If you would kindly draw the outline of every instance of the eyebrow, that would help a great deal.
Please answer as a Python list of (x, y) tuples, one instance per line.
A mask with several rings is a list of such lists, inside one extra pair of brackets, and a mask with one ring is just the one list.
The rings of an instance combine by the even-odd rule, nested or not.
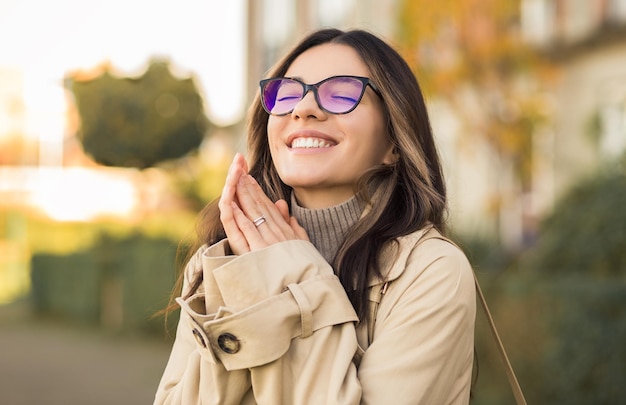
[(286, 78), (295, 79), (300, 81), (305, 82), (303, 78), (299, 76), (285, 76)]

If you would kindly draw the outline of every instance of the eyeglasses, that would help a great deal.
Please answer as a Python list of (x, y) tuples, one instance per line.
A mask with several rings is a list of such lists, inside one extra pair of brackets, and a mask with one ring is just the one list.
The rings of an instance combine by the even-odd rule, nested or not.
[(332, 76), (314, 84), (306, 84), (298, 79), (290, 78), (273, 78), (260, 80), (262, 106), (269, 114), (278, 116), (290, 114), (294, 109), (297, 103), (303, 99), (309, 90), (313, 91), (318, 106), (323, 110), (332, 114), (346, 114), (354, 110), (359, 104), (368, 85), (381, 97), (379, 90), (370, 82), (369, 78), (356, 76)]

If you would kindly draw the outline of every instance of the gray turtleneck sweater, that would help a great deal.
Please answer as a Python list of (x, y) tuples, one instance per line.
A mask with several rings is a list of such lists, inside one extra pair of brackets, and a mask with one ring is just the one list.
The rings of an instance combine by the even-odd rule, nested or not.
[(348, 231), (358, 221), (364, 209), (355, 196), (343, 203), (335, 206), (322, 209), (309, 209), (299, 206), (292, 192), (291, 201), (291, 206), (292, 214), (306, 231), (312, 243), (319, 251), (326, 260), (331, 264), (340, 245), (343, 241)]

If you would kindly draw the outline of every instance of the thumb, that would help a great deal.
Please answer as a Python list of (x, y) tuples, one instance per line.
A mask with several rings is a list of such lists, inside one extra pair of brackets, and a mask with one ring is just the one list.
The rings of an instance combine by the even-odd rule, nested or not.
[(288, 205), (286, 201), (282, 199), (281, 199), (277, 201), (276, 200), (275, 205), (286, 222), (290, 222), (290, 218)]
[(289, 219), (289, 223), (296, 235), (299, 239), (309, 241), (309, 239), (308, 234), (307, 234), (305, 229), (298, 223), (295, 217), (290, 217)]

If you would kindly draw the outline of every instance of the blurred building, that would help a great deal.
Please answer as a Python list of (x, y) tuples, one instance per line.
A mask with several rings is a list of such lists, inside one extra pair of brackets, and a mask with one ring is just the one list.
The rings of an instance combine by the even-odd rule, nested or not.
[[(250, 101), (258, 89), (258, 81), (279, 58), (307, 32), (322, 27), (336, 27), (342, 29), (356, 28), (369, 30), (393, 43), (398, 20), (398, 11), (400, 0), (359, 1), (353, 0), (338, 1), (328, 0), (248, 0), (248, 96)], [(498, 215), (504, 219), (484, 218), (494, 212), (490, 207), (494, 188), (501, 189), (509, 185), (500, 185), (508, 173), (492, 168), (495, 157), (490, 155), (489, 147), (480, 143), (475, 143), (469, 147), (461, 141), (463, 137), (461, 119), (450, 106), (435, 100), (427, 100), (433, 126), (444, 164), (450, 197), (451, 215), (456, 228), (462, 232), (486, 234), (498, 233), (501, 227), (515, 245), (521, 238), (520, 203)]]
[(306, 33), (320, 27), (355, 28), (367, 29), (386, 37), (392, 37), (395, 23), (397, 0), (295, 0), (247, 0), (248, 18), (247, 36), (248, 50), (247, 56), (248, 76), (248, 100), (250, 101), (258, 89), (258, 82), (278, 59)]
[(626, 0), (523, 0), (522, 5), (522, 25), (524, 37), (538, 49), (553, 59), (559, 67), (559, 74), (554, 93), (554, 117), (552, 151), (555, 194), (559, 196), (578, 179), (596, 170), (598, 166), (626, 152)]
[(24, 109), (22, 96), (23, 90), (23, 76), (21, 72), (13, 68), (0, 67), (0, 137), (5, 138), (12, 135), (24, 132), (25, 124)]
[[(24, 102), (24, 80), (22, 72), (16, 69), (5, 67), (0, 67), (0, 207), (9, 203), (21, 201), (24, 189), (21, 185), (25, 182), (23, 178), (15, 175), (15, 169), (20, 165), (37, 160), (37, 144), (33, 142), (26, 136), (27, 128), (27, 117)], [(10, 183), (15, 183), (13, 187)]]
[[(624, 152), (626, 141), (626, 0), (520, 0), (521, 32), (527, 42), (556, 61), (559, 67), (558, 81), (553, 94), (546, 95), (553, 120), (532, 135), (534, 155), (531, 190), (521, 190), (515, 179), (511, 164), (497, 155), (485, 142), (465, 142), (461, 119), (453, 107), (434, 99), (428, 100), (432, 123), (447, 173), (452, 220), (459, 231), (486, 236), (494, 235), (511, 248), (523, 246), (532, 235), (538, 219), (550, 212), (557, 198), (579, 179), (592, 172), (607, 159)], [(365, 28), (393, 41), (398, 15), (399, 0), (372, 1), (292, 0), (248, 0), (248, 100), (257, 92), (258, 81), (281, 55), (308, 31), (325, 26), (344, 28)]]

